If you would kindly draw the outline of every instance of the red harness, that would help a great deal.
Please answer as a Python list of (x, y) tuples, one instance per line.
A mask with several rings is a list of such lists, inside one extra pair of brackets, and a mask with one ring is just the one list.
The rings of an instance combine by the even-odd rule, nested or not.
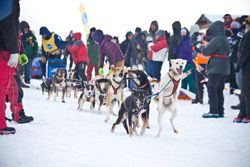
[(174, 87), (172, 93), (169, 95), (163, 97), (169, 97), (173, 95), (177, 90), (180, 80), (175, 80), (172, 76), (171, 78), (170, 74), (168, 74), (171, 79), (172, 83), (173, 81)]

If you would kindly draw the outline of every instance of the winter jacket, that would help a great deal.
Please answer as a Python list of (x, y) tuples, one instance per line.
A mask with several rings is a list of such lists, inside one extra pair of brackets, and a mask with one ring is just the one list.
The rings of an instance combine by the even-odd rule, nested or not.
[(105, 35), (104, 39), (101, 41), (100, 46), (100, 52), (99, 67), (103, 67), (105, 55), (106, 57), (107, 55), (109, 62), (110, 65), (114, 65), (118, 62), (124, 60), (124, 57), (120, 48), (117, 44), (111, 41), (112, 37), (109, 35)]
[(242, 37), (241, 33), (236, 34), (238, 35), (232, 35), (230, 39), (229, 37), (230, 49), (230, 56), (231, 62), (236, 63), (237, 63), (238, 59), (237, 53), (238, 55), (238, 50), (239, 44), (242, 38)]
[(179, 21), (175, 21), (172, 25), (173, 31), (173, 36), (171, 36), (169, 46), (169, 51), (168, 60), (172, 59), (176, 59), (177, 57), (177, 55), (173, 53), (174, 48), (178, 47), (181, 43), (181, 25)]
[(150, 46), (150, 49), (148, 58), (150, 61), (154, 61), (152, 60), (153, 54), (153, 52), (157, 52), (163, 49), (164, 48), (168, 48), (168, 43), (167, 45), (166, 37), (164, 36), (159, 37), (155, 42), (154, 40), (154, 44)]
[(3, 51), (8, 51), (11, 53), (18, 53), (18, 28), (19, 22), (18, 17), (19, 19), (20, 9), (19, 0), (15, 0), (14, 2), (13, 0), (13, 9), (11, 14), (0, 22), (0, 50)]
[(245, 69), (250, 70), (250, 31), (246, 33), (243, 37), (240, 44), (239, 48), (239, 52), (240, 54), (237, 66), (237, 69)]
[(120, 47), (123, 54), (125, 58), (124, 57), (125, 61), (125, 66), (130, 67), (131, 66), (130, 62), (131, 54), (129, 51), (130, 45), (129, 47), (130, 43), (131, 40), (127, 38), (121, 43)]
[(38, 44), (36, 38), (32, 32), (30, 30), (27, 34), (23, 34), (21, 38), (22, 40), (22, 48), (23, 52), (27, 55), (28, 59), (30, 60), (36, 57), (36, 56), (38, 52)]
[(229, 43), (225, 35), (224, 24), (220, 21), (216, 21), (210, 25), (207, 31), (211, 40), (209, 42), (206, 46), (201, 48), (202, 53), (206, 56), (211, 56), (208, 62), (207, 67), (207, 75), (214, 74), (229, 75), (230, 73), (230, 69), (229, 50), (230, 48)]
[(68, 49), (71, 54), (74, 64), (77, 65), (78, 63), (82, 63), (83, 62), (88, 63), (89, 61), (87, 49), (82, 40), (81, 39), (81, 33), (74, 33), (75, 40), (72, 46), (71, 45)]
[(193, 64), (192, 57), (192, 48), (190, 40), (189, 33), (184, 37), (183, 36), (182, 41), (180, 45), (174, 48), (173, 47), (173, 51), (174, 55), (176, 55), (178, 59), (182, 59), (187, 60), (188, 65), (189, 64)]
[(89, 63), (92, 64), (98, 64), (99, 62), (99, 57), (100, 53), (99, 52), (99, 48), (98, 44), (95, 43), (93, 39), (88, 39), (87, 42), (88, 55), (89, 59)]

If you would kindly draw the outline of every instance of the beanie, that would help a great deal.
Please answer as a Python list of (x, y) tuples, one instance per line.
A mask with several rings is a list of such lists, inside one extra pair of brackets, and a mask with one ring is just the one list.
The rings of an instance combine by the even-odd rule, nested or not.
[(20, 30), (23, 32), (25, 28), (29, 28), (29, 24), (25, 21), (21, 21), (20, 24)]
[(96, 30), (93, 35), (92, 37), (94, 41), (98, 42), (100, 44), (104, 38), (105, 37), (102, 30)]
[(134, 34), (130, 31), (129, 30), (126, 34), (126, 38), (131, 35), (132, 35)]
[(90, 30), (90, 33), (97, 31), (96, 30), (95, 26), (94, 28), (93, 26)]
[(165, 36), (165, 31), (161, 30), (157, 30), (159, 31), (156, 31), (155, 36)]
[(45, 35), (50, 34), (50, 32), (47, 28), (47, 27), (44, 26), (40, 28), (40, 35)]
[(136, 27), (135, 32), (140, 33), (141, 33), (141, 28), (140, 27)]

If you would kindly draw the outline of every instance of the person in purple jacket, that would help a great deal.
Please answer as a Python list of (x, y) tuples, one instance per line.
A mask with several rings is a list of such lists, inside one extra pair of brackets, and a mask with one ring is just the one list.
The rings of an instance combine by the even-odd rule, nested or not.
[(103, 31), (101, 30), (96, 30), (94, 34), (93, 35), (93, 40), (99, 45), (100, 53), (99, 64), (99, 68), (102, 68), (104, 64), (104, 59), (106, 55), (107, 57), (110, 65), (110, 69), (113, 70), (114, 70), (115, 67), (124, 67), (124, 57), (122, 52), (119, 46), (115, 43), (111, 41), (112, 37), (113, 36), (108, 35), (104, 35)]
[(174, 54), (177, 55), (177, 58), (187, 60), (187, 64), (184, 70), (184, 72), (189, 71), (187, 70), (192, 70), (192, 73), (184, 79), (182, 81), (182, 88), (183, 88), (192, 92), (195, 93), (196, 89), (195, 88), (195, 80), (193, 72), (192, 68), (193, 70), (194, 68), (194, 64), (192, 58), (192, 46), (190, 41), (189, 32), (187, 28), (182, 28), (181, 33), (182, 41), (181, 39), (181, 44), (177, 47), (173, 49)]

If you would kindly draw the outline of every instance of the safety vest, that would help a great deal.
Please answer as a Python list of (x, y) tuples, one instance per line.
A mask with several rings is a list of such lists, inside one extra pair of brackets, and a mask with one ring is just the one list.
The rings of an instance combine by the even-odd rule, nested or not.
[(43, 48), (45, 52), (51, 53), (56, 50), (58, 49), (58, 48), (55, 43), (55, 39), (54, 36), (55, 38), (55, 33), (52, 33), (51, 37), (50, 38), (46, 40), (43, 38), (42, 41)]

